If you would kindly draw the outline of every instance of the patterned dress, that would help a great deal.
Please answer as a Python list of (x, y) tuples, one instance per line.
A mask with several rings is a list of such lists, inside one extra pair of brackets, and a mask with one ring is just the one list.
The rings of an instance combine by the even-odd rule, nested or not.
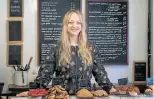
[[(109, 79), (102, 63), (99, 57), (101, 56), (94, 46), (92, 52), (93, 63), (87, 66), (86, 67), (84, 63), (82, 60), (81, 56), (79, 55), (78, 54), (79, 47), (77, 46), (71, 46), (72, 56), (71, 62), (66, 65), (60, 66), (58, 64), (59, 57), (58, 52), (58, 46), (54, 45), (56, 46), (51, 47), (51, 51), (50, 52), (46, 58), (45, 62), (41, 66), (39, 70), (38, 75), (34, 81), (39, 87), (45, 87), (49, 84), (52, 79), (52, 81), (53, 84), (64, 85), (69, 94), (75, 94), (77, 90), (78, 90), (81, 88), (90, 88), (91, 86), (90, 79), (92, 78), (92, 74), (95, 78), (95, 79), (99, 86), (100, 86), (105, 89), (108, 93), (112, 86), (113, 86)], [(55, 78), (53, 75), (55, 72)]]

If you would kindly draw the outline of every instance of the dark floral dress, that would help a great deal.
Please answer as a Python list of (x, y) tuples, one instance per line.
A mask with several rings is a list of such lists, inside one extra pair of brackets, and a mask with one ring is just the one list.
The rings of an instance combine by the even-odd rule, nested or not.
[[(72, 57), (71, 62), (66, 65), (62, 66), (59, 66), (58, 63), (59, 58), (58, 51), (58, 46), (54, 45), (56, 46), (51, 47), (51, 51), (50, 52), (46, 58), (43, 65), (42, 64), (39, 70), (38, 75), (34, 81), (36, 83), (41, 87), (45, 87), (49, 84), (52, 79), (53, 83), (53, 84), (57, 84), (64, 85), (69, 94), (73, 94), (79, 89), (84, 87), (89, 88), (90, 88), (91, 85), (90, 80), (92, 78), (92, 74), (94, 76), (97, 83), (101, 86), (102, 86), (108, 93), (112, 86), (113, 86), (108, 77), (104, 67), (100, 59), (99, 60), (100, 55), (98, 51), (94, 46), (93, 49), (92, 53), (93, 59), (93, 64), (87, 65), (89, 66), (83, 66), (85, 65), (81, 57), (77, 52), (79, 48), (78, 46), (73, 46), (71, 47), (72, 53)], [(55, 78), (54, 76), (55, 73)]]

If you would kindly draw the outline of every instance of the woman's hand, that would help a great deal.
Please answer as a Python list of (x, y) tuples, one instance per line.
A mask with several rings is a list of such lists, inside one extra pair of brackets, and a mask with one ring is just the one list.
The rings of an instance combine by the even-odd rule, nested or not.
[(25, 97), (23, 96), (28, 96), (28, 91), (24, 91), (26, 92), (22, 92), (16, 95), (16, 96)]
[(117, 91), (114, 87), (112, 87), (109, 92), (111, 94)]

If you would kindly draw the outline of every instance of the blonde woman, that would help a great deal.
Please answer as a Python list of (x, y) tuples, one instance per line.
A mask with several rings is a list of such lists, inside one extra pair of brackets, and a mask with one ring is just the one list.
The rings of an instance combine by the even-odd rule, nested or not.
[[(113, 86), (109, 79), (105, 70), (104, 67), (99, 59), (99, 54), (97, 50), (88, 42), (87, 38), (87, 34), (85, 28), (86, 27), (81, 12), (77, 10), (71, 10), (66, 13), (63, 20), (62, 30), (60, 39), (58, 44), (52, 47), (50, 52), (48, 56), (46, 58), (45, 62), (40, 68), (38, 75), (34, 81), (34, 83), (38, 85), (38, 87), (46, 87), (52, 79), (53, 83), (53, 84), (64, 85), (69, 94), (75, 94), (77, 90), (84, 87), (89, 88), (90, 86), (90, 80), (93, 74), (97, 83), (101, 86), (109, 93), (115, 92), (116, 90), (111, 86)], [(56, 76), (53, 80), (53, 75), (55, 73)]]

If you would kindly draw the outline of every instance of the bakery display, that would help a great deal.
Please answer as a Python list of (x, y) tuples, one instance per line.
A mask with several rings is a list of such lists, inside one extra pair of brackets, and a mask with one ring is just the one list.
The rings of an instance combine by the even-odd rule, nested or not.
[(137, 87), (133, 87), (135, 92), (137, 92), (139, 94), (140, 93), (140, 89)]
[(145, 90), (145, 93), (153, 93), (154, 91), (153, 90), (148, 88), (148, 89)]
[(138, 95), (140, 92), (139, 88), (134, 86), (135, 87), (129, 87), (127, 90), (129, 94), (129, 95), (134, 96), (138, 96)]
[(55, 86), (49, 89), (48, 92), (49, 92), (48, 95), (46, 95), (45, 99), (68, 99), (69, 97), (68, 93), (62, 86), (58, 85), (56, 86)]
[(154, 85), (149, 85), (149, 88), (152, 90), (154, 90)]
[(145, 94), (152, 95), (154, 95), (154, 85), (149, 85), (147, 89), (145, 89)]
[(103, 96), (107, 97), (108, 95), (109, 94), (105, 91), (103, 90), (97, 90), (90, 92), (94, 95), (92, 96), (98, 97), (102, 97)]
[(86, 89), (80, 89), (76, 94), (77, 97), (80, 98), (93, 98), (93, 94), (89, 91)]
[(128, 86), (118, 86), (120, 87), (116, 87), (117, 92), (120, 94), (127, 94), (127, 92)]

